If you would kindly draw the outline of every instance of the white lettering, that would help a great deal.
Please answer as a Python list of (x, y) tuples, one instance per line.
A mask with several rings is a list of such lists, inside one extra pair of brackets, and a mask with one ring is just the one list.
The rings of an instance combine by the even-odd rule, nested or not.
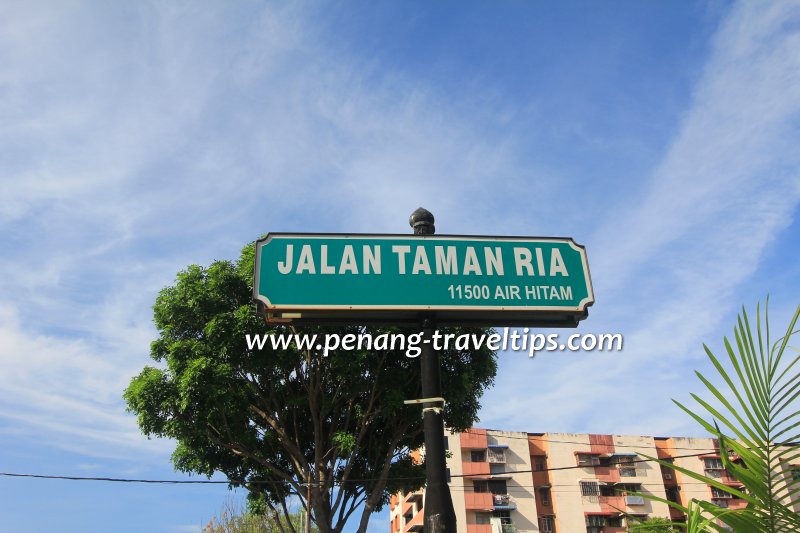
[(321, 245), (321, 261), (320, 270), (321, 274), (335, 274), (335, 268), (328, 264), (328, 249), (327, 245)]
[(500, 247), (494, 247), (494, 254), (491, 248), (487, 247), (485, 248), (486, 274), (490, 275), (496, 274), (502, 276), (504, 272), (501, 249)]
[(339, 274), (349, 272), (353, 274), (358, 274), (357, 265), (352, 245), (345, 245), (343, 254), (339, 269)]
[(522, 276), (524, 267), (528, 276), (534, 276), (534, 270), (531, 263), (532, 259), (531, 251), (527, 248), (521, 248), (515, 247), (514, 251), (516, 270), (516, 276)]
[(370, 249), (370, 245), (363, 245), (363, 274), (369, 274), (370, 267), (374, 274), (381, 274), (381, 269), (380, 246), (378, 245), (374, 246), (374, 249)]
[(536, 248), (535, 251), (537, 263), (538, 271), (538, 275), (544, 275), (545, 269), (544, 265), (543, 252), (541, 248)]
[(424, 246), (417, 246), (415, 256), (412, 274), (418, 274), (419, 272), (423, 272), (426, 274), (432, 274), (426, 251)]
[(397, 254), (398, 258), (398, 274), (406, 274), (405, 255), (410, 252), (410, 246), (406, 245), (392, 245), (392, 251)]
[(315, 266), (313, 260), (313, 255), (311, 250), (311, 246), (306, 244), (302, 246), (297, 268), (296, 274), (300, 274), (306, 271), (311, 274), (315, 274), (316, 272)]
[(445, 248), (441, 246), (435, 246), (436, 274), (446, 274), (457, 275), (458, 272), (457, 265), (456, 247), (452, 246), (446, 246), (446, 256), (445, 253)]
[(281, 274), (287, 274), (291, 271), (293, 260), (293, 244), (287, 244), (286, 249), (286, 257), (285, 261), (278, 261), (278, 269)]
[(559, 273), (565, 277), (568, 277), (568, 273), (559, 249), (557, 248), (553, 248), (551, 258), (550, 271), (549, 275), (552, 277)]
[(463, 275), (471, 274), (482, 275), (482, 273), (477, 257), (474, 247), (468, 246), (466, 249), (465, 263), (464, 266)]

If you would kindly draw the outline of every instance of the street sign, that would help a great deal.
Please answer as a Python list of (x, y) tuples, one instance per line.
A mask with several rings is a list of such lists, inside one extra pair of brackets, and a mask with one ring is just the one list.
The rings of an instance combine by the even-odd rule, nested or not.
[(393, 323), (418, 321), (421, 313), (435, 313), (438, 324), (465, 323), (490, 325), (573, 326), (588, 315), (588, 308), (594, 301), (585, 249), (568, 238), (461, 236), (457, 235), (270, 234), (257, 242), (254, 296), (263, 306), (269, 318), (275, 321), (351, 322), (360, 320)]

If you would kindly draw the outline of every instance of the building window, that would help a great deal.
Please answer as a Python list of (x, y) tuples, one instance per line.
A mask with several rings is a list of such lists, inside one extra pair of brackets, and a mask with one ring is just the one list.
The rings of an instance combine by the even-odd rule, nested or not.
[(500, 519), (501, 524), (506, 525), (511, 525), (512, 523), (510, 511), (504, 510), (495, 510), (492, 514), (493, 517)]
[(506, 462), (506, 450), (503, 448), (490, 448), (488, 451), (488, 462), (497, 464)]
[(475, 481), (474, 482), (474, 492), (477, 493), (489, 493), (488, 482), (484, 480), (477, 480)]
[(548, 488), (541, 488), (539, 489), (540, 497), (540, 503), (544, 506), (549, 506), (551, 505), (550, 496), (550, 489)]
[(503, 464), (494, 464), (490, 463), (490, 474), (494, 475), (501, 474), (505, 473), (505, 465)]
[(579, 453), (577, 456), (577, 462), (579, 466), (590, 466), (599, 465), (600, 461), (599, 460), (599, 456), (592, 454), (586, 454)]
[(497, 495), (503, 495), (507, 494), (507, 485), (505, 480), (488, 480), (488, 487), (490, 493)]
[(790, 474), (793, 481), (800, 481), (800, 466), (798, 465), (791, 465), (790, 468)]
[(619, 473), (621, 477), (636, 477), (638, 473), (635, 465), (637, 460), (635, 456), (615, 456), (613, 463), (618, 466)]
[(589, 527), (601, 527), (606, 526), (606, 516), (602, 515), (586, 515), (586, 525)]
[(679, 496), (679, 492), (678, 487), (668, 487), (664, 490), (666, 490), (666, 498), (670, 501), (676, 503), (680, 503)]
[(722, 460), (719, 458), (704, 458), (704, 468), (708, 470), (716, 469), (721, 471), (723, 468)]
[(625, 484), (620, 484), (615, 488), (619, 491), (625, 494), (632, 493), (637, 493), (641, 492), (642, 487), (640, 483), (623, 483)]
[(580, 488), (582, 496), (595, 496), (599, 495), (599, 486), (597, 482), (581, 481), (580, 484)]
[[(644, 522), (648, 519), (648, 515), (644, 514), (645, 515), (637, 514), (628, 514), (626, 517), (626, 526), (629, 527)], [(621, 522), (621, 517), (620, 520)]]
[(491, 522), (491, 515), (488, 513), (476, 513), (475, 518), (475, 524), (482, 525), (489, 525)]
[(472, 450), (471, 453), (471, 462), (486, 462), (486, 450)]
[(614, 485), (601, 485), (599, 488), (600, 492), (600, 496), (619, 496), (619, 492)]
[(534, 465), (535, 471), (544, 471), (545, 469), (545, 459), (541, 457), (537, 457), (534, 461)]
[(554, 533), (554, 516), (542, 516), (540, 519), (540, 527), (541, 533)]
[(712, 494), (712, 498), (732, 498), (731, 494), (725, 491), (712, 486), (711, 489)]

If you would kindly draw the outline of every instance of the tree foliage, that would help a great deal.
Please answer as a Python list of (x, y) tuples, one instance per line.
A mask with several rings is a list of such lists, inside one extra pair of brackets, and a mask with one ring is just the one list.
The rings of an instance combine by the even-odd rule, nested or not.
[(775, 341), (770, 334), (768, 302), (763, 323), (761, 309), (757, 308), (755, 328), (751, 323), (744, 307), (734, 330), (734, 342), (723, 339), (727, 359), (718, 357), (705, 345), (705, 351), (724, 385), (718, 386), (701, 373), (695, 372), (712, 396), (708, 400), (692, 394), (703, 410), (698, 413), (680, 403), (675, 402), (704, 428), (718, 439), (723, 466), (744, 488), (738, 489), (713, 478), (661, 461), (661, 465), (680, 471), (685, 475), (745, 501), (746, 508), (733, 510), (704, 501), (691, 501), (687, 507), (661, 500), (687, 513), (687, 531), (726, 531), (731, 528), (738, 533), (771, 533), (800, 531), (800, 516), (791, 508), (799, 502), (800, 485), (793, 480), (789, 466), (800, 460), (800, 411), (797, 400), (800, 395), (799, 351), (790, 345), (800, 313), (799, 305), (785, 332)]
[[(285, 530), (280, 520), (272, 514), (263, 511), (259, 512), (253, 510), (252, 506), (245, 508), (229, 499), (224, 504), (221, 512), (210, 519), (202, 528), (202, 533), (280, 533)], [(305, 516), (300, 513), (292, 513), (289, 519), (295, 530), (305, 531)], [(312, 525), (311, 533), (319, 533), (319, 529)]]
[(628, 533), (677, 533), (682, 530), (669, 519), (657, 517), (652, 517), (645, 520), (631, 524), (627, 528)]
[[(294, 497), (305, 507), (310, 486), (312, 517), (322, 532), (338, 532), (363, 503), (358, 530), (364, 532), (370, 514), (385, 505), (392, 492), (420, 487), (425, 471), (408, 455), (423, 444), (420, 407), (403, 405), (405, 399), (420, 398), (419, 363), (399, 349), (332, 351), (324, 358), (318, 349), (300, 350), (293, 344), (284, 348), (248, 349), (245, 335), (307, 333), (369, 334), (396, 333), (398, 328), (355, 326), (331, 328), (267, 325), (257, 312), (251, 297), (255, 246), (245, 246), (238, 262), (216, 261), (206, 268), (194, 265), (179, 273), (175, 284), (160, 291), (154, 306), (154, 321), (160, 336), (151, 344), (151, 356), (159, 365), (145, 367), (124, 392), (128, 407), (137, 416), (139, 427), (148, 436), (172, 438), (178, 443), (171, 458), (177, 470), (207, 475), (221, 471), (234, 485), (248, 488), (253, 498), (262, 499), (271, 512), (291, 516), (287, 502)], [(478, 349), (452, 349), (441, 351), (443, 393), (448, 402), (444, 413), (445, 423), (455, 430), (463, 430), (475, 423), (481, 393), (492, 383), (496, 370), (496, 356), (485, 345)], [(487, 333), (483, 330), (454, 328), (451, 333)], [(287, 531), (295, 530), (287, 519), (283, 524)]]

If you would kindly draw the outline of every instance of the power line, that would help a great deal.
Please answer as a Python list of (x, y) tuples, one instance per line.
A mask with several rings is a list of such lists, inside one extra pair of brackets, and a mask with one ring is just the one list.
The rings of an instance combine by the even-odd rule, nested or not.
[[(59, 475), (25, 474), (4, 472), (0, 472), (0, 476), (19, 478), (48, 479), (74, 481), (90, 481), (128, 483), (157, 484), (190, 484), (207, 485), (236, 483), (236, 481), (208, 480), (165, 480), (100, 477), (67, 476)], [(540, 470), (521, 470), (505, 471), (494, 475), (503, 475), (568, 470), (582, 468), (592, 468), (597, 465), (584, 466), (577, 465), (573, 466), (555, 467)], [(241, 483), (250, 484), (267, 484), (280, 485), (291, 484), (285, 480), (242, 480)], [(331, 484), (340, 486), (349, 483), (359, 483), (376, 482), (378, 478), (365, 478), (361, 479), (352, 479), (341, 481), (332, 481)], [(407, 477), (395, 477), (386, 481), (401, 481), (424, 480), (425, 476), (409, 476)], [(465, 478), (484, 477), (491, 474), (459, 474), (450, 476), (453, 478)], [(671, 457), (672, 459), (705, 456), (706, 452)], [(655, 459), (637, 459), (624, 464), (630, 464), (651, 462)], [(303, 486), (307, 483), (297, 483)]]
[(230, 484), (230, 481), (208, 480), (166, 480), (136, 479), (101, 477), (65, 476), (53, 475), (25, 474), (16, 473), (0, 472), (0, 476), (22, 478), (47, 479), (51, 479), (75, 481), (98, 481), (109, 482), (132, 483), (159, 484)]

